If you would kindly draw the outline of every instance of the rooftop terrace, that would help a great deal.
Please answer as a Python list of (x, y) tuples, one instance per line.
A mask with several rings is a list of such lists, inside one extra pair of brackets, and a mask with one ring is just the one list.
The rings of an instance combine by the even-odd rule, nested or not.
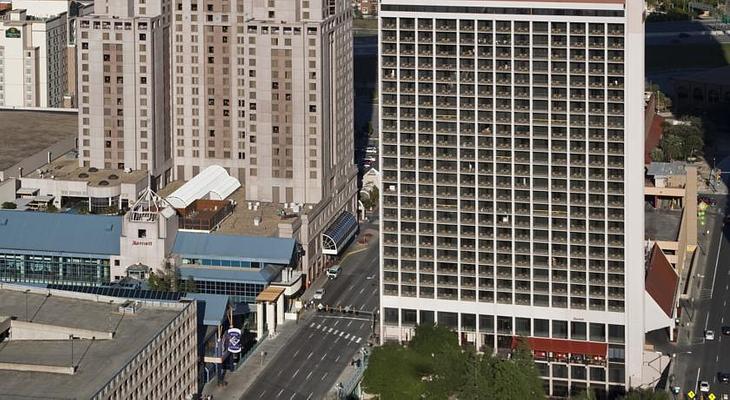
[(117, 169), (100, 169), (92, 167), (80, 167), (77, 159), (70, 155), (66, 155), (30, 174), (26, 175), (27, 178), (42, 178), (58, 180), (75, 181), (83, 181), (88, 182), (90, 186), (107, 186), (119, 183), (136, 183), (148, 177), (148, 172), (143, 170), (132, 170), (129, 172)]
[(668, 241), (676, 241), (678, 240), (683, 210), (677, 209), (656, 209), (652, 207), (646, 207), (645, 212), (645, 239), (649, 240)]

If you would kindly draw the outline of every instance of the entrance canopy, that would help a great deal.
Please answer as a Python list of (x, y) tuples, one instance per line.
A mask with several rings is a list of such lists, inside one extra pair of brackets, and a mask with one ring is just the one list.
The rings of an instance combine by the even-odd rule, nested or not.
[(343, 211), (325, 231), (322, 235), (323, 254), (332, 255), (337, 255), (341, 253), (344, 248), (357, 233), (359, 225), (355, 216), (351, 213), (347, 211)]

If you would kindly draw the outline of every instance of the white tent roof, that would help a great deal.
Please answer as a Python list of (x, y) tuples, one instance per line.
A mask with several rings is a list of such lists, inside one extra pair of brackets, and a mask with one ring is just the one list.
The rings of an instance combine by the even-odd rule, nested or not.
[(225, 199), (241, 186), (240, 182), (235, 178), (230, 176), (223, 167), (216, 165), (212, 165), (205, 169), (167, 197), (166, 199), (174, 208), (185, 208), (197, 199), (210, 199), (221, 200)]

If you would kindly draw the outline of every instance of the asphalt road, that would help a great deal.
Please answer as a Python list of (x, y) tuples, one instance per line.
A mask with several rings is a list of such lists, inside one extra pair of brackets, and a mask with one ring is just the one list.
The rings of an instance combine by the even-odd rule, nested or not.
[[(312, 311), (299, 321), (298, 331), (263, 371), (258, 379), (242, 396), (241, 400), (278, 400), (295, 400), (324, 399), (335, 385), (342, 371), (358, 355), (360, 348), (365, 347), (372, 330), (372, 317), (366, 314), (355, 315)], [(375, 234), (365, 250), (346, 256), (340, 264), (343, 269), (339, 277), (324, 283), (325, 293), (322, 303), (333, 306), (353, 306), (359, 310), (371, 312), (378, 308), (377, 282), (378, 272), (378, 246)], [(369, 225), (363, 224), (360, 231), (364, 231)]]
[[(723, 215), (719, 213), (708, 214), (707, 225), (711, 227), (711, 236), (703, 240), (707, 258), (704, 268), (694, 272), (692, 309), (687, 311), (687, 316), (691, 318), (689, 342), (677, 351), (674, 385), (680, 385), (684, 394), (691, 390), (696, 391), (700, 381), (706, 381), (710, 384), (711, 392), (720, 399), (722, 394), (730, 394), (730, 385), (718, 382), (717, 376), (718, 372), (730, 372), (730, 336), (721, 335), (721, 326), (730, 325), (730, 313), (727, 308), (730, 301), (730, 244), (727, 239), (730, 234), (730, 225), (723, 225)], [(715, 341), (704, 340), (704, 332), (709, 329), (715, 331)], [(725, 198), (721, 198), (721, 203), (717, 206), (724, 208)]]

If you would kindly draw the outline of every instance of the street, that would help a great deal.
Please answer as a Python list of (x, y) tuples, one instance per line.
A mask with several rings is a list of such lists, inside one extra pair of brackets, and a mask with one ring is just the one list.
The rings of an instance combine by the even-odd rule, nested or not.
[[(709, 399), (709, 393), (713, 393), (719, 400), (722, 394), (730, 394), (730, 384), (718, 382), (718, 372), (730, 372), (730, 336), (723, 336), (720, 327), (730, 325), (730, 315), (726, 314), (727, 305), (730, 299), (730, 245), (727, 241), (727, 236), (730, 232), (730, 227), (723, 225), (723, 214), (717, 212), (718, 209), (727, 207), (725, 197), (718, 197), (718, 204), (714, 211), (708, 214), (704, 231), (710, 230), (710, 234), (706, 238), (700, 233), (700, 242), (706, 253), (706, 262), (698, 266), (698, 271), (693, 271), (692, 286), (692, 300), (682, 321), (690, 321), (680, 334), (680, 339), (675, 352), (674, 385), (679, 386), (684, 394), (692, 390), (701, 398), (698, 387), (700, 381), (707, 381), (710, 385), (710, 392), (703, 395)], [(715, 340), (705, 340), (704, 334), (707, 329), (715, 331)]]
[[(290, 400), (323, 399), (337, 383), (337, 379), (345, 367), (358, 355), (359, 349), (367, 346), (367, 342), (372, 330), (372, 314), (378, 307), (377, 283), (378, 275), (378, 256), (377, 233), (375, 233), (365, 248), (353, 251), (340, 262), (342, 270), (338, 278), (329, 280), (324, 284), (325, 294), (322, 301), (314, 301), (331, 307), (350, 306), (362, 312), (357, 315), (310, 310), (305, 313), (298, 323), (298, 329), (293, 338), (282, 348), (257, 379), (242, 396), (241, 399), (286, 399)], [(361, 232), (375, 232), (372, 225), (361, 224)]]

